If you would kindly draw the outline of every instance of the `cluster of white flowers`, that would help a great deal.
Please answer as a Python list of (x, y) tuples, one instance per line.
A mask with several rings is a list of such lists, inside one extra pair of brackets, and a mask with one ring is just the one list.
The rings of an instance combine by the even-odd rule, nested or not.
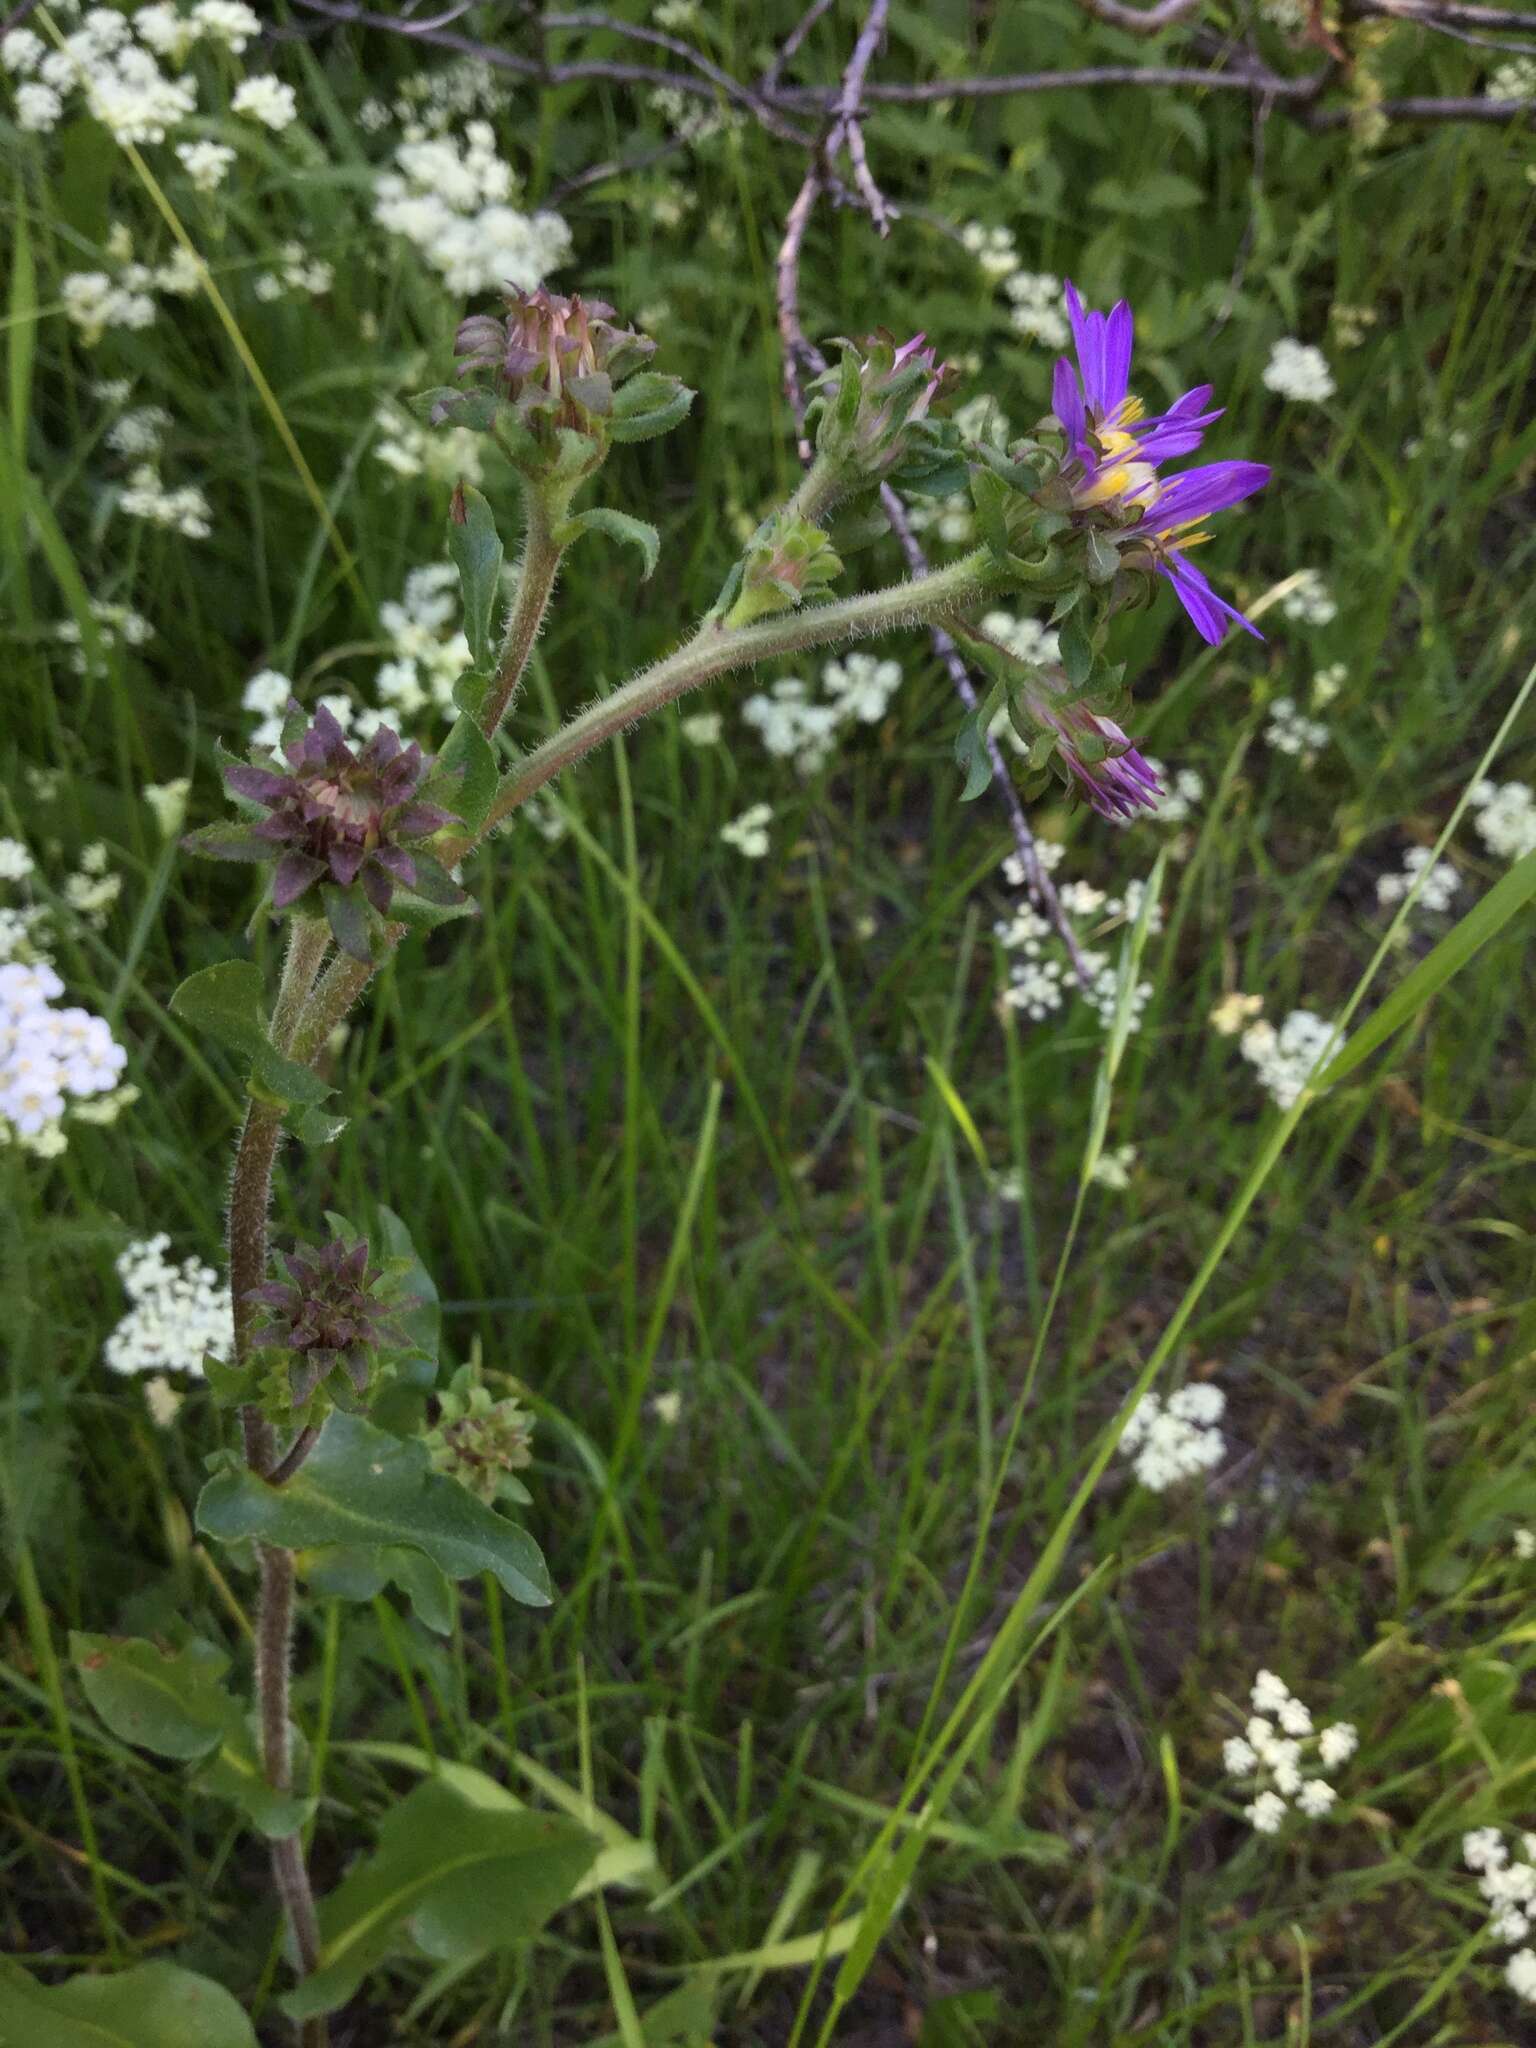
[(315, 298), (330, 291), (334, 278), (334, 268), (328, 261), (309, 257), (302, 243), (290, 240), (278, 251), (278, 269), (258, 274), (254, 284), (255, 297), (266, 303), (272, 303), (290, 294), (302, 294)]
[(1321, 350), (1292, 338), (1284, 338), (1274, 343), (1262, 376), (1264, 385), (1281, 396), (1300, 403), (1321, 403), (1333, 395), (1336, 387), (1329, 365)]
[(0, 965), (0, 1144), (16, 1143), (43, 1157), (57, 1156), (68, 1144), (64, 1129), (65, 1112), (92, 1101), (104, 1112), (94, 1120), (110, 1122), (129, 1095), (118, 1087), (126, 1056), (105, 1020), (78, 1006), (54, 1008), (65, 984), (49, 964), (11, 959)]
[(1337, 604), (1327, 583), (1318, 571), (1307, 569), (1297, 573), (1292, 586), (1280, 600), (1281, 614), (1289, 620), (1320, 627), (1329, 624), (1337, 615)]
[[(1058, 933), (1049, 919), (1027, 902), (1020, 902), (1009, 917), (994, 923), (994, 936), (1010, 956), (1009, 980), (999, 996), (1002, 1003), (1038, 1022), (1063, 1008), (1071, 994), (1082, 993), (1094, 1010), (1103, 1029), (1110, 1028), (1119, 1004), (1119, 970), (1104, 948), (1079, 947), (1081, 961), (1090, 983), (1086, 991), (1081, 989)], [(1072, 918), (1097, 918), (1095, 937), (1135, 921), (1140, 914), (1146, 884), (1133, 878), (1119, 895), (1111, 895), (1080, 879), (1069, 883), (1059, 892), (1062, 909)], [(1153, 987), (1145, 980), (1132, 986), (1126, 1009), (1130, 1029), (1138, 1027)], [(1036, 852), (1056, 856), (1041, 863), (1048, 868), (1057, 865), (1061, 849), (1041, 840)], [(1022, 886), (1025, 877), (1013, 856), (1004, 868), (1014, 886)], [(1154, 902), (1148, 915), (1149, 932), (1162, 929), (1161, 907)]]
[(938, 542), (951, 546), (962, 546), (972, 542), (975, 534), (974, 512), (968, 493), (957, 492), (941, 497), (920, 497), (906, 501), (907, 518), (915, 534), (932, 535)]
[[(330, 711), (349, 738), (362, 743), (385, 723), (400, 732), (449, 723), (457, 714), (452, 694), (455, 683), (470, 665), (470, 649), (461, 628), (457, 573), (450, 563), (433, 563), (409, 572), (400, 598), (381, 604), (378, 618), (389, 638), (389, 657), (376, 669), (373, 684), (374, 703), (360, 704), (345, 690), (322, 694), (315, 701)], [(280, 742), (285, 706), (297, 693), (291, 677), (274, 669), (265, 669), (250, 678), (242, 693), (242, 707), (257, 718), (249, 738), (258, 747), (275, 748)]]
[[(1223, 1747), (1223, 1761), (1229, 1776), (1250, 1782), (1256, 1796), (1244, 1810), (1245, 1817), (1259, 1834), (1277, 1834), (1293, 1802), (1295, 1810), (1310, 1820), (1324, 1817), (1337, 1802), (1337, 1790), (1324, 1774), (1335, 1771), (1356, 1753), (1359, 1733), (1351, 1723), (1342, 1722), (1315, 1729), (1311, 1712), (1272, 1671), (1260, 1670), (1249, 1694), (1254, 1713), (1246, 1722), (1243, 1735), (1228, 1738)], [(1304, 1775), (1309, 1766), (1317, 1775)]]
[(771, 842), (768, 828), (774, 816), (773, 807), (766, 803), (757, 803), (721, 828), (719, 838), (749, 859), (761, 859), (767, 855)]
[(660, 116), (673, 136), (680, 142), (696, 147), (722, 133), (741, 128), (746, 118), (741, 108), (712, 105), (679, 87), (664, 84), (654, 88), (648, 96), (649, 104)]
[(461, 426), (429, 431), (394, 404), (387, 401), (376, 409), (375, 424), (379, 431), (372, 451), (375, 458), (397, 477), (407, 479), (425, 476), (437, 483), (463, 482), (476, 487), (482, 480), (482, 454), (485, 437)]
[(105, 435), (106, 445), (114, 452), (126, 458), (153, 458), (161, 454), (166, 434), (172, 424), (172, 415), (162, 406), (150, 405), (127, 410), (119, 415)]
[(1334, 1034), (1334, 1025), (1308, 1009), (1297, 1009), (1290, 1012), (1278, 1029), (1266, 1020), (1257, 1021), (1241, 1033), (1240, 1046), (1241, 1055), (1255, 1067), (1260, 1083), (1283, 1111), (1291, 1108), (1308, 1084)]
[(1032, 271), (1021, 265), (1015, 237), (1007, 227), (991, 226), (972, 221), (959, 231), (962, 245), (975, 260), (984, 277), (998, 286), (1010, 303), (1010, 317), (1015, 329), (1051, 350), (1061, 350), (1070, 343), (1070, 326), (1066, 315), (1063, 282), (1052, 274)]
[(1103, 1152), (1094, 1164), (1089, 1176), (1090, 1181), (1113, 1192), (1122, 1192), (1129, 1187), (1131, 1174), (1137, 1159), (1137, 1148), (1131, 1144), (1125, 1144), (1113, 1149)]
[(177, 777), (163, 784), (147, 784), (141, 793), (156, 821), (156, 825), (162, 837), (168, 840), (177, 837), (184, 821), (191, 784), (188, 777)]
[[(1536, 1833), (1526, 1832), (1520, 1837), (1521, 1858), (1513, 1858), (1500, 1828), (1487, 1826), (1463, 1834), (1463, 1860), (1468, 1869), (1479, 1874), (1479, 1890), (1489, 1907), (1489, 1933), (1499, 1942), (1509, 1944), (1524, 1943), (1536, 1927)], [(1536, 2005), (1536, 1949), (1525, 1945), (1506, 1961), (1505, 1981), (1522, 2000)]]
[(297, 116), (297, 101), (294, 87), (268, 73), (261, 73), (243, 80), (236, 88), (230, 103), (232, 112), (257, 123), (275, 133), (284, 131)]
[(1132, 1456), (1136, 1479), (1153, 1492), (1163, 1492), (1183, 1479), (1212, 1470), (1220, 1462), (1226, 1448), (1219, 1424), (1227, 1406), (1222, 1390), (1208, 1382), (1196, 1382), (1175, 1391), (1164, 1401), (1153, 1391), (1143, 1396), (1129, 1416), (1118, 1447), (1123, 1455)]
[(1501, 785), (1485, 780), (1473, 786), (1468, 800), (1476, 812), (1476, 830), (1491, 854), (1512, 863), (1536, 848), (1536, 796), (1529, 785), (1517, 781)]
[(815, 775), (829, 760), (840, 731), (851, 724), (877, 724), (885, 715), (904, 675), (898, 662), (859, 651), (825, 663), (820, 675), (826, 701), (815, 700), (805, 679), (785, 678), (746, 699), (741, 717), (756, 730), (766, 751), (776, 758), (793, 761), (802, 775)]
[(380, 173), (375, 180), (375, 217), (382, 226), (413, 244), (454, 294), (471, 294), (510, 285), (531, 290), (570, 256), (571, 234), (563, 219), (550, 211), (526, 215), (510, 203), (514, 189), (513, 169), (499, 156), (491, 123), (479, 119), (467, 122), (462, 138), (446, 132), (401, 142), (394, 154), (395, 169)]
[(715, 711), (690, 714), (679, 721), (679, 729), (684, 739), (691, 745), (702, 748), (719, 745), (723, 730), (723, 716)]
[(510, 102), (511, 91), (505, 75), (483, 62), (467, 56), (436, 68), (421, 67), (410, 70), (392, 104), (376, 98), (364, 102), (358, 111), (358, 124), (370, 133), (381, 133), (394, 122), (401, 123), (405, 140), (412, 141), (447, 130), (451, 126), (477, 116), (498, 114)]
[(104, 843), (97, 841), (82, 849), (79, 870), (66, 878), (63, 888), (64, 899), (77, 916), (97, 930), (104, 927), (109, 913), (121, 894), (123, 883), (121, 874), (111, 870), (109, 850)]
[(93, 6), (55, 48), (27, 27), (12, 28), (0, 44), (0, 61), (15, 82), (16, 125), (32, 133), (48, 133), (59, 124), (73, 95), (80, 95), (88, 112), (123, 144), (158, 144), (197, 110), (197, 83), (193, 77), (168, 75), (162, 63), (182, 67), (199, 42), (239, 54), (260, 30), (260, 17), (240, 0), (199, 0), (184, 14), (169, 0), (157, 0), (129, 15), (105, 6)]
[(119, 506), (124, 513), (191, 539), (206, 539), (212, 531), (210, 503), (196, 484), (167, 488), (155, 463), (144, 463), (135, 467), (119, 497)]
[[(130, 608), (103, 600), (89, 600), (89, 609), (96, 626), (97, 638), (104, 657), (116, 646), (141, 647), (153, 637), (154, 630), (149, 621)], [(52, 636), (70, 649), (70, 666), (79, 675), (106, 673), (105, 660), (94, 663), (85, 645), (83, 630), (79, 621), (73, 618), (56, 623)]]
[(1536, 57), (1526, 55), (1510, 58), (1495, 69), (1488, 80), (1486, 95), (1489, 99), (1505, 102), (1536, 100)]
[(820, 771), (830, 756), (839, 723), (838, 705), (813, 701), (809, 686), (803, 679), (791, 677), (774, 682), (766, 691), (753, 694), (743, 704), (741, 717), (756, 730), (766, 751), (775, 758), (792, 760), (800, 773), (808, 777)]
[(126, 1375), (172, 1371), (202, 1377), (205, 1353), (227, 1362), (233, 1349), (233, 1330), (228, 1287), (211, 1268), (192, 1256), (176, 1263), (167, 1258), (170, 1238), (163, 1232), (129, 1246), (115, 1263), (131, 1306), (105, 1343), (102, 1359), (110, 1370)]
[(1272, 750), (1300, 759), (1309, 765), (1331, 736), (1328, 724), (1305, 715), (1292, 697), (1281, 697), (1274, 700), (1269, 709), (1269, 720), (1264, 733), (1265, 742)]
[(200, 280), (196, 263), (183, 248), (177, 247), (164, 262), (154, 266), (135, 259), (132, 233), (120, 222), (110, 232), (103, 252), (114, 268), (70, 273), (61, 280), (60, 295), (66, 318), (79, 330), (83, 346), (95, 347), (110, 327), (138, 331), (152, 325), (157, 315), (156, 293), (185, 298), (198, 289)]
[(176, 154), (195, 189), (206, 194), (214, 192), (220, 187), (236, 157), (236, 151), (230, 146), (204, 139), (176, 145)]
[(1449, 862), (1434, 863), (1430, 849), (1415, 846), (1406, 851), (1401, 872), (1379, 875), (1376, 885), (1377, 900), (1384, 906), (1400, 902), (1424, 874), (1424, 879), (1416, 904), (1418, 910), (1432, 914), (1440, 914), (1448, 910), (1460, 884), (1460, 877), (1454, 865)]

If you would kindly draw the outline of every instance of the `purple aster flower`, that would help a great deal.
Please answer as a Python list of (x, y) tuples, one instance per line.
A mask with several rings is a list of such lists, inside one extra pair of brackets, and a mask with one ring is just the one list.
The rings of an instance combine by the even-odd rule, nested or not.
[(1271, 472), (1264, 464), (1240, 461), (1219, 461), (1164, 480), (1158, 465), (1195, 450), (1221, 409), (1208, 409), (1213, 388), (1204, 384), (1182, 395), (1165, 413), (1148, 418), (1141, 402), (1128, 391), (1135, 325), (1128, 304), (1122, 300), (1107, 314), (1086, 311), (1074, 286), (1068, 282), (1065, 295), (1078, 360), (1058, 359), (1053, 378), (1053, 409), (1068, 439), (1062, 475), (1075, 511), (1110, 521), (1128, 567), (1146, 567), (1168, 580), (1201, 636), (1213, 644), (1222, 640), (1230, 621), (1261, 638), (1248, 620), (1215, 594), (1206, 578), (1185, 559), (1185, 551), (1208, 538), (1201, 523), (1209, 514), (1234, 505), (1264, 486)]
[(224, 776), (231, 793), (269, 814), (249, 825), (216, 825), (187, 836), (186, 849), (215, 858), (275, 863), (271, 894), (274, 910), (310, 907), (311, 891), (318, 891), (338, 945), (364, 962), (372, 958), (367, 907), (380, 916), (388, 915), (397, 886), (445, 907), (464, 902), (463, 893), (420, 843), (455, 821), (454, 814), (422, 796), (433, 763), (414, 742), (406, 747), (390, 728), (381, 725), (360, 751), (354, 751), (334, 715), (323, 705), (304, 727), (301, 706), (289, 700), (290, 729), (301, 726), (282, 748), (287, 769), (258, 760), (226, 766)]

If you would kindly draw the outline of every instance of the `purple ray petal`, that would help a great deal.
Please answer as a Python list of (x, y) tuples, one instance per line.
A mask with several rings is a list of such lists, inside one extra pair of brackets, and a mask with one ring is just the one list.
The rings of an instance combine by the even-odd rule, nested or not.
[(279, 910), (285, 909), (298, 899), (325, 870), (325, 864), (312, 856), (296, 851), (283, 855), (276, 865), (273, 882), (273, 907)]
[(1198, 632), (1211, 645), (1219, 644), (1226, 635), (1228, 621), (1238, 625), (1258, 640), (1265, 637), (1237, 610), (1219, 597), (1201, 571), (1175, 550), (1169, 550), (1154, 566), (1172, 584), (1176, 594)]
[(291, 779), (248, 763), (234, 763), (224, 767), (223, 774), (227, 786), (232, 792), (258, 802), (270, 805), (282, 801), (291, 789)]
[(1159, 534), (1239, 502), (1268, 484), (1272, 471), (1265, 465), (1241, 460), (1216, 462), (1186, 472), (1170, 480), (1145, 520), (1147, 530)]
[(1115, 305), (1105, 321), (1103, 347), (1103, 407), (1106, 414), (1113, 413), (1124, 401), (1127, 395), (1134, 337), (1134, 320), (1128, 303), (1122, 299)]
[(1064, 357), (1057, 360), (1054, 371), (1052, 401), (1053, 411), (1065, 430), (1070, 445), (1076, 448), (1083, 442), (1086, 430), (1086, 416), (1078, 376), (1071, 363)]

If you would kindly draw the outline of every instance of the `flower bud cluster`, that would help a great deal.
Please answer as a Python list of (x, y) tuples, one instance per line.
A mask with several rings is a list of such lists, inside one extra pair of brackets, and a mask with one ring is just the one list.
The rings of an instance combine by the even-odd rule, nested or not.
[(558, 295), (542, 287), (532, 291), (507, 290), (505, 314), (474, 314), (461, 323), (455, 344), (462, 387), (428, 391), (412, 403), (433, 424), (448, 423), (490, 434), (522, 476), (569, 499), (576, 486), (600, 468), (612, 444), (643, 441), (667, 431), (687, 414), (694, 394), (675, 377), (646, 369), (658, 346), (652, 338), (614, 321), (614, 308), (601, 301)]
[(964, 473), (958, 464), (955, 428), (933, 414), (932, 408), (947, 395), (959, 376), (953, 367), (940, 361), (921, 333), (901, 344), (885, 329), (861, 341), (841, 341), (841, 364), (815, 381), (806, 411), (806, 427), (815, 426), (817, 454), (837, 469), (851, 491), (890, 479), (905, 487), (932, 490), (941, 471), (943, 491), (953, 488)]
[(360, 1412), (388, 1369), (412, 1346), (399, 1318), (414, 1302), (400, 1287), (413, 1262), (403, 1258), (372, 1264), (368, 1240), (336, 1227), (321, 1246), (298, 1245), (278, 1257), (286, 1279), (266, 1281), (244, 1296), (262, 1313), (252, 1340), (252, 1366), (262, 1404), (276, 1421), (318, 1423), (332, 1406)]
[(843, 567), (826, 532), (787, 507), (766, 520), (750, 543), (739, 569), (739, 579), (727, 585), (727, 596), (734, 596), (725, 613), (725, 625), (732, 629), (826, 596)]
[[(426, 847), (427, 840), (456, 821), (455, 813), (431, 799), (449, 791), (449, 781), (413, 741), (407, 747), (390, 727), (380, 724), (360, 751), (352, 748), (335, 716), (322, 704), (312, 720), (290, 699), (284, 727), (282, 761), (259, 754), (224, 766), (225, 783), (254, 819), (200, 827), (181, 842), (188, 851), (223, 860), (274, 863), (270, 902), (275, 912), (324, 913), (339, 947), (365, 964), (375, 957), (385, 917), (407, 915), (421, 921), (465, 906), (465, 896)], [(397, 901), (399, 890), (411, 892), (412, 904)]]
[(501, 1498), (524, 1504), (531, 1498), (515, 1474), (530, 1463), (533, 1420), (514, 1395), (496, 1399), (480, 1380), (473, 1366), (461, 1367), (440, 1397), (437, 1423), (426, 1439), (435, 1469), (459, 1481), (488, 1505)]

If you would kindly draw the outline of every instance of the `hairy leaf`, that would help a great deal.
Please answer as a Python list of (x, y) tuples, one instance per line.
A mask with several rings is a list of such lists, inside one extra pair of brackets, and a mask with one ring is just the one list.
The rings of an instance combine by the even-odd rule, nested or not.
[(490, 1570), (512, 1599), (531, 1606), (549, 1605), (552, 1591), (542, 1555), (527, 1532), (475, 1498), (455, 1481), (432, 1471), (422, 1443), (395, 1439), (356, 1416), (332, 1413), (307, 1461), (284, 1486), (275, 1488), (248, 1471), (219, 1474), (206, 1484), (197, 1505), (198, 1528), (227, 1542), (250, 1538), (297, 1550), (404, 1545), (423, 1552), (452, 1580)]
[(230, 1993), (217, 1983), (164, 1961), (141, 1964), (115, 1975), (80, 1975), (52, 1988), (45, 1988), (8, 1960), (0, 1962), (0, 2048), (256, 2048), (256, 2036), (250, 2022)]
[(477, 1805), (443, 1782), (429, 1779), (391, 1809), (380, 1829), (377, 1849), (320, 1905), (321, 1947), (318, 1969), (282, 2002), (291, 2018), (334, 2010), (349, 1999), (373, 1967), (409, 1943), (440, 1962), (468, 1960), (532, 1936), (567, 1899), (598, 1854), (599, 1840), (572, 1821), (546, 1813), (495, 1811)]
[(610, 538), (633, 547), (642, 555), (644, 581), (649, 579), (659, 560), (659, 534), (653, 525), (608, 507), (597, 507), (582, 512), (563, 522), (555, 537), (561, 545), (569, 545), (587, 531), (600, 531)]
[(262, 1089), (286, 1103), (316, 1104), (333, 1092), (312, 1070), (277, 1053), (268, 1036), (261, 972), (253, 961), (224, 961), (193, 974), (180, 984), (170, 999), (170, 1013), (251, 1060), (253, 1077)]
[(464, 628), (475, 667), (489, 670), (495, 663), (494, 622), (499, 597), (504, 551), (488, 500), (474, 487), (460, 483), (454, 492), (448, 527), (448, 552), (459, 574), (463, 600)]

